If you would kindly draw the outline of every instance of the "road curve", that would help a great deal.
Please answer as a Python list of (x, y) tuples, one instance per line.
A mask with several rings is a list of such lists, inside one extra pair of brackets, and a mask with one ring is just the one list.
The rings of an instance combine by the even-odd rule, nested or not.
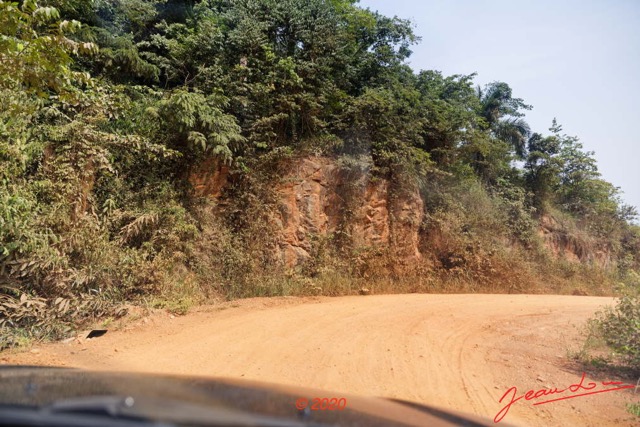
[[(24, 363), (53, 364), (105, 370), (119, 370), (241, 378), (311, 387), (353, 394), (400, 398), (463, 411), (493, 418), (504, 405), (498, 402), (509, 388), (516, 386), (520, 395), (529, 390), (564, 388), (580, 380), (582, 372), (570, 363), (568, 353), (581, 348), (584, 324), (597, 310), (612, 303), (611, 298), (534, 295), (433, 295), (412, 294), (310, 299), (285, 298), (248, 300), (202, 308), (186, 316), (176, 318), (157, 314), (138, 322), (136, 326), (111, 332), (100, 338), (41, 346), (27, 353), (2, 355), (2, 363)], [(517, 425), (545, 426), (556, 425), (635, 425), (624, 409), (626, 403), (635, 397), (632, 390), (599, 394), (536, 406), (522, 400), (513, 405), (504, 420)], [(587, 379), (605, 381), (609, 378), (591, 377), (588, 372)]]

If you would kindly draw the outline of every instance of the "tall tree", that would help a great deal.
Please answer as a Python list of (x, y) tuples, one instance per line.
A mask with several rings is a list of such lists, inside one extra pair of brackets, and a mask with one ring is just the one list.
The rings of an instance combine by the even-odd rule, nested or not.
[(487, 124), (496, 137), (508, 143), (512, 146), (515, 153), (521, 159), (525, 158), (526, 148), (526, 144), (531, 132), (529, 126), (523, 118), (524, 114), (521, 110), (530, 110), (532, 107), (528, 105), (520, 98), (514, 98), (512, 95), (512, 90), (509, 85), (503, 82), (494, 82), (483, 88), (477, 87), (477, 95), (480, 101), (480, 108), (479, 113), (485, 120)]

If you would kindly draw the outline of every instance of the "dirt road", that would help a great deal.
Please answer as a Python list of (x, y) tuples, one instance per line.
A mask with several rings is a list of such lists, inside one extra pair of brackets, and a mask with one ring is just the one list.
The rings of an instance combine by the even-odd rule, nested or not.
[[(561, 390), (580, 382), (582, 371), (571, 364), (567, 354), (581, 347), (584, 322), (603, 306), (613, 303), (611, 299), (590, 297), (502, 295), (391, 295), (386, 296), (304, 299), (288, 298), (247, 300), (215, 307), (204, 307), (184, 317), (172, 318), (168, 315), (153, 315), (124, 330), (111, 331), (101, 338), (42, 346), (25, 353), (0, 355), (3, 363), (55, 364), (95, 369), (155, 372), (243, 378), (326, 389), (346, 393), (400, 398), (478, 414), (492, 419), (511, 399), (499, 404), (500, 398), (512, 387), (517, 387), (517, 397), (531, 390)], [(633, 389), (569, 399), (537, 406), (523, 399), (513, 404), (504, 420), (513, 424), (535, 426), (569, 425), (594, 426), (639, 424), (625, 410), (625, 403), (640, 399)], [(587, 382), (613, 380), (587, 374)]]

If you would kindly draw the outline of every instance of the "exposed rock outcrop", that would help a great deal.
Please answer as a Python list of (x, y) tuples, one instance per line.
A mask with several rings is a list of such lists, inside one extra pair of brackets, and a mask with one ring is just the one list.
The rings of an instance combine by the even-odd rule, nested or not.
[[(313, 256), (314, 245), (320, 240), (338, 236), (354, 248), (373, 248), (387, 251), (403, 264), (409, 264), (424, 257), (420, 250), (420, 232), (425, 210), (424, 202), (417, 188), (395, 185), (388, 180), (372, 177), (365, 168), (361, 170), (343, 167), (333, 158), (312, 156), (291, 161), (285, 172), (274, 184), (274, 190), (277, 196), (277, 207), (272, 218), (277, 245), (275, 257), (288, 267), (299, 265)], [(606, 268), (611, 264), (611, 254), (586, 239), (570, 233), (551, 216), (545, 216), (541, 220), (538, 232), (548, 251), (556, 257), (565, 259), (571, 262), (591, 262)], [(193, 170), (190, 179), (196, 195), (219, 198), (228, 180), (229, 168), (215, 159), (209, 159)]]
[(314, 238), (326, 238), (337, 232), (346, 233), (352, 245), (356, 247), (377, 246), (391, 249), (399, 256), (406, 258), (420, 258), (418, 233), (424, 211), (422, 201), (417, 191), (402, 192), (404, 196), (390, 193), (390, 184), (387, 180), (373, 179), (366, 172), (346, 173), (331, 158), (313, 157), (299, 160), (277, 188), (280, 202), (277, 222), (281, 230), (280, 248), (282, 262), (291, 267), (309, 258)]
[(601, 267), (606, 268), (610, 266), (612, 262), (612, 258), (610, 252), (601, 248), (587, 236), (583, 236), (577, 235), (566, 230), (553, 216), (546, 215), (541, 218), (538, 234), (543, 240), (546, 249), (557, 258), (563, 258), (570, 262), (593, 263)]
[(227, 182), (229, 174), (229, 167), (221, 161), (214, 157), (210, 157), (202, 162), (193, 169), (189, 176), (189, 180), (194, 190), (195, 196), (202, 197), (218, 198)]

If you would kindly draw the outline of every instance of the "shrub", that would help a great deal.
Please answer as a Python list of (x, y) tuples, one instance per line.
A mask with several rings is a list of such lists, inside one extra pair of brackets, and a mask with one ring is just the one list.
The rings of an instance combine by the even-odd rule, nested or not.
[(635, 370), (640, 371), (640, 275), (632, 270), (628, 275), (629, 280), (622, 288), (620, 297), (615, 307), (609, 308), (599, 315), (596, 323), (607, 345), (615, 352), (615, 356), (623, 363)]

